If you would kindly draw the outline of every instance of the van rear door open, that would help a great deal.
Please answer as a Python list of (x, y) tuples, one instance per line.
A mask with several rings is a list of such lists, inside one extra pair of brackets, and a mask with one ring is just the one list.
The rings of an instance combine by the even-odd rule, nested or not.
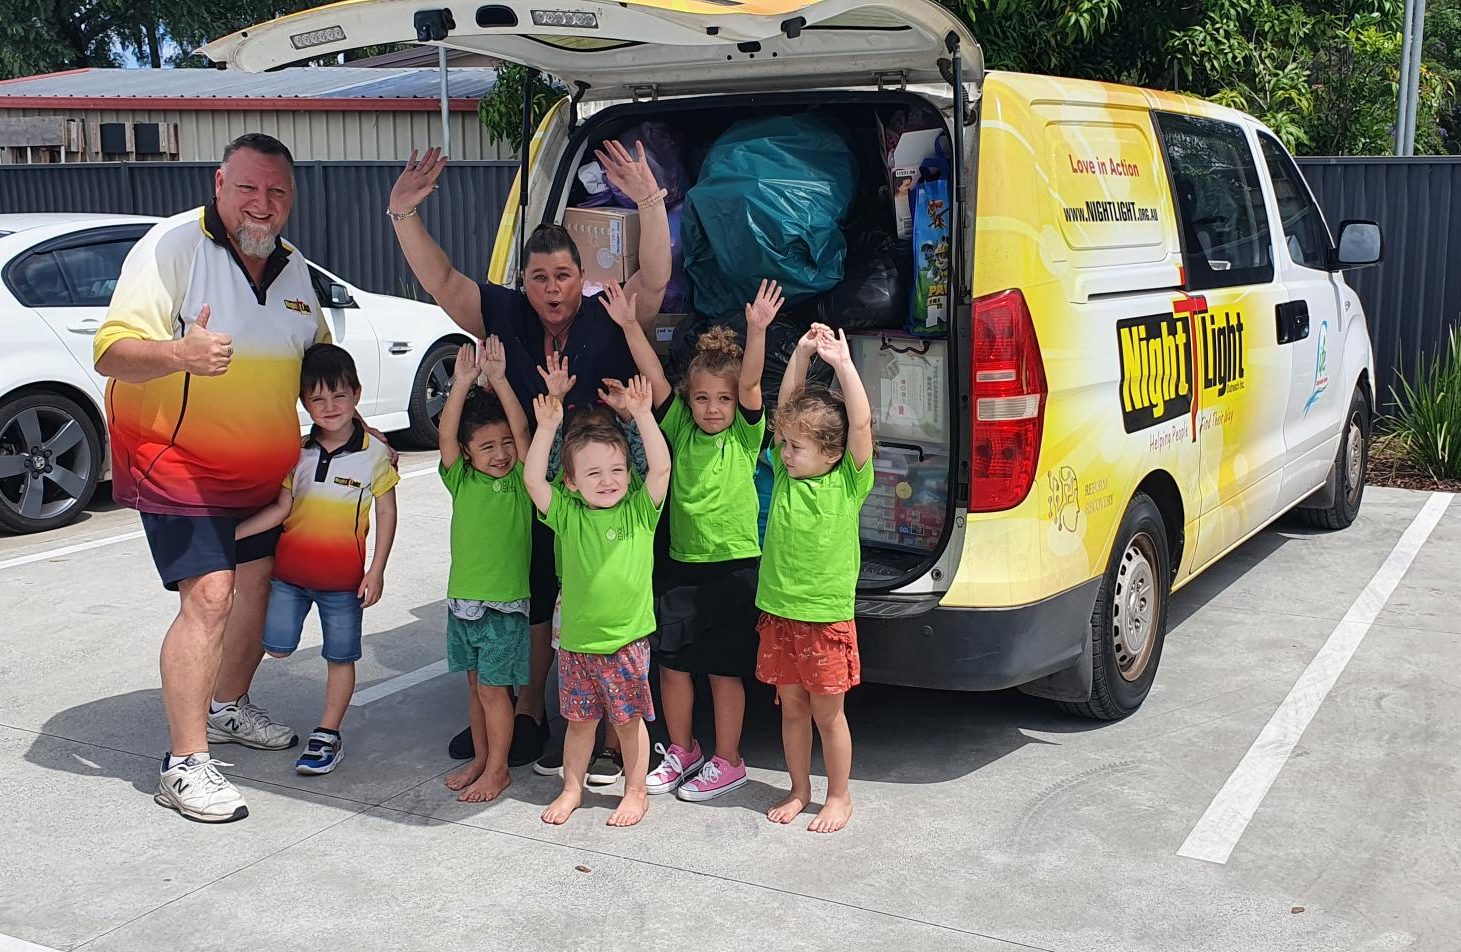
[(982, 57), (973, 37), (951, 11), (930, 0), (750, 0), (730, 6), (715, 0), (625, 0), (615, 4), (566, 0), (425, 6), (420, 0), (345, 0), (257, 25), (207, 44), (199, 51), (215, 62), (250, 71), (261, 71), (376, 44), (422, 42), (480, 53), (551, 73), (590, 100), (762, 90), (788, 90), (890, 84), (943, 83), (951, 34), (961, 54), (964, 81), (977, 89), (983, 74)]

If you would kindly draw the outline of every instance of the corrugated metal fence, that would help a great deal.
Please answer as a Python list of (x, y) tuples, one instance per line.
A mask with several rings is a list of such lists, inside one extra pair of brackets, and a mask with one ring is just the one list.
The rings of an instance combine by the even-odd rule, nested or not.
[[(402, 167), (400, 162), (297, 162), (297, 201), (285, 236), (315, 261), (366, 290), (424, 298), (393, 238), (385, 213), (390, 190)], [(212, 197), (215, 163), (91, 163), (74, 165), (8, 166), (0, 169), (0, 212), (81, 212), (170, 215), (204, 203)], [(438, 193), (421, 210), (431, 232), (459, 268), (472, 275), (485, 274), (506, 197), (516, 172), (517, 163), (500, 161), (452, 162), (444, 172)]]
[[(1346, 273), (1365, 304), (1375, 344), (1378, 397), (1387, 403), (1398, 367), (1409, 371), (1419, 354), (1433, 352), (1461, 317), (1461, 158), (1308, 158), (1299, 162), (1334, 230), (1345, 218), (1373, 219), (1381, 224), (1385, 238), (1385, 259), (1379, 266)], [(383, 216), (389, 191), (401, 167), (397, 162), (300, 162), (297, 168), (298, 202), (287, 234), (313, 259), (368, 290), (412, 296), (420, 294)], [(213, 163), (101, 163), (71, 166), (10, 166), (0, 170), (0, 212), (80, 211), (168, 215), (204, 202), (212, 193)], [(439, 193), (422, 209), (429, 228), (458, 267), (470, 274), (485, 274), (495, 232), (517, 166), (509, 162), (454, 162), (446, 169)]]
[(1461, 322), (1461, 157), (1429, 157), (1408, 159), (1378, 158), (1302, 158), (1298, 162), (1334, 232), (1345, 219), (1370, 219), (1381, 224), (1385, 253), (1381, 265), (1346, 272), (1346, 279), (1362, 299), (1370, 326), (1375, 355), (1378, 399), (1388, 404), (1392, 388), (1398, 388), (1396, 371), (1412, 372), (1420, 355), (1436, 352), (1450, 329)]

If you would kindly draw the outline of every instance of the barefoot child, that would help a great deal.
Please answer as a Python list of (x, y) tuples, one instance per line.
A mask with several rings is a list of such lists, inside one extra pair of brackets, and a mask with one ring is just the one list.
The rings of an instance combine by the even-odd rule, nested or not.
[[(873, 485), (871, 410), (843, 334), (816, 323), (800, 341), (785, 371), (774, 428), (778, 451), (773, 454), (774, 481), (756, 602), (762, 611), (756, 677), (778, 687), (784, 749), (791, 780), (790, 794), (767, 812), (772, 822), (789, 823), (811, 802), (810, 767), (813, 721), (821, 737), (828, 778), (826, 804), (807, 828), (817, 832), (834, 832), (844, 827), (853, 810), (850, 796), (851, 738), (843, 707), (845, 692), (861, 680), (854, 617), (855, 590), (860, 570), (859, 512)], [(813, 352), (833, 367), (842, 391), (841, 397), (825, 389), (804, 387), (807, 364)]]
[(560, 551), (562, 578), (561, 626), (558, 664), (560, 708), (568, 723), (564, 752), (564, 791), (541, 814), (545, 823), (562, 824), (579, 805), (599, 719), (607, 716), (618, 737), (624, 760), (625, 795), (607, 822), (614, 827), (639, 823), (647, 809), (648, 736), (644, 722), (655, 717), (648, 683), (649, 649), (646, 637), (654, 628), (652, 585), (654, 533), (670, 478), (669, 450), (653, 419), (650, 384), (639, 376), (628, 384), (627, 404), (642, 434), (649, 469), (643, 483), (632, 478), (625, 436), (616, 426), (576, 426), (564, 439), (562, 487), (547, 480), (548, 456), (564, 412), (560, 400), (541, 395), (534, 404), (538, 425), (525, 466), (525, 483), (543, 522), (554, 530)]
[[(746, 306), (747, 336), (744, 354), (730, 328), (716, 326), (700, 336), (680, 393), (673, 395), (659, 360), (635, 316), (636, 301), (612, 283), (606, 290), (606, 309), (623, 330), (641, 373), (651, 381), (658, 415), (672, 454), (672, 489), (669, 502), (670, 558), (660, 568), (656, 653), (664, 714), (671, 743), (660, 764), (648, 777), (649, 794), (676, 792), (681, 800), (706, 801), (741, 787), (748, 777), (739, 749), (746, 702), (742, 677), (753, 674), (757, 648), (755, 593), (760, 547), (758, 537), (759, 502), (753, 477), (765, 432), (761, 386), (767, 328), (783, 303), (777, 283), (764, 281), (754, 302)], [(708, 675), (715, 711), (715, 750), (708, 763), (692, 734), (695, 676)]]
[[(453, 385), (439, 420), (440, 475), (452, 497), (451, 562), (448, 586), (447, 651), (449, 671), (467, 673), (474, 758), (469, 764), (447, 775), (445, 782), (462, 801), (483, 802), (497, 798), (510, 783), (508, 756), (514, 730), (514, 708), (510, 689), (530, 682), (529, 577), (532, 511), (518, 450), (528, 444), (527, 417), (507, 380), (504, 347), (494, 335), (481, 344), (479, 360), (468, 343), (457, 354)], [(474, 386), (480, 374), (486, 377), (491, 394)]]
[[(323, 636), (322, 654), (328, 664), (324, 709), (318, 726), (309, 736), (295, 769), (300, 775), (330, 774), (341, 761), (343, 746), (340, 730), (355, 684), (355, 663), (361, 656), (363, 609), (376, 603), (382, 595), (384, 570), (392, 547), (396, 525), (395, 488), (399, 477), (391, 462), (389, 446), (372, 438), (355, 415), (362, 391), (353, 359), (342, 347), (318, 343), (305, 351), (301, 372), (301, 399), (314, 425), (276, 502), (238, 524), (235, 538), (244, 539), (283, 523), (283, 528), (276, 551), (262, 645), (273, 658), (287, 657), (298, 647), (304, 621), (312, 604), (318, 610)], [(374, 556), (366, 570), (366, 546), (372, 502), (377, 510), (378, 524)]]

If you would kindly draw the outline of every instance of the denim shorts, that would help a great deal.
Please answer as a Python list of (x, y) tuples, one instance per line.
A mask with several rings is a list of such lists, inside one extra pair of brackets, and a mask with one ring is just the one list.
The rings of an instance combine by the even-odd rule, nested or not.
[(322, 656), (329, 662), (343, 663), (354, 662), (362, 656), (361, 649), (363, 606), (355, 591), (322, 591), (304, 588), (276, 579), (271, 580), (269, 600), (264, 629), (263, 646), (267, 652), (280, 655), (293, 653), (298, 647), (304, 621), (312, 605), (317, 606), (323, 637)]

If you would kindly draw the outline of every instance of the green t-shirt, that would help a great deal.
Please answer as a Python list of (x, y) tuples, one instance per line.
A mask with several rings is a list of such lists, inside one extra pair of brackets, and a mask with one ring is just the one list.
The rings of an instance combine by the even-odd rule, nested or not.
[(528, 597), (533, 505), (523, 480), (523, 465), (520, 460), (507, 475), (498, 479), (474, 469), (463, 455), (449, 468), (439, 465), (439, 473), (453, 500), (451, 524), (451, 560), (447, 597), (506, 603)]
[(755, 462), (765, 434), (764, 413), (753, 424), (747, 420), (738, 406), (729, 428), (714, 435), (705, 433), (695, 422), (691, 410), (678, 395), (671, 401), (660, 424), (671, 449), (673, 462), (669, 512), (671, 556), (678, 561), (708, 563), (755, 557), (761, 552), (758, 540), (759, 500), (754, 482)]
[(788, 476), (779, 452), (771, 452), (774, 477), (755, 605), (764, 612), (795, 620), (820, 623), (850, 620), (854, 617), (855, 590), (860, 571), (859, 513), (874, 483), (874, 468), (871, 456), (859, 471), (847, 452), (830, 472), (818, 477), (799, 479)]
[(562, 584), (560, 647), (580, 653), (611, 654), (655, 630), (652, 584), (655, 528), (661, 514), (642, 482), (635, 478), (624, 498), (612, 508), (596, 509), (557, 484), (552, 484), (552, 498), (547, 512), (539, 517), (557, 534)]

